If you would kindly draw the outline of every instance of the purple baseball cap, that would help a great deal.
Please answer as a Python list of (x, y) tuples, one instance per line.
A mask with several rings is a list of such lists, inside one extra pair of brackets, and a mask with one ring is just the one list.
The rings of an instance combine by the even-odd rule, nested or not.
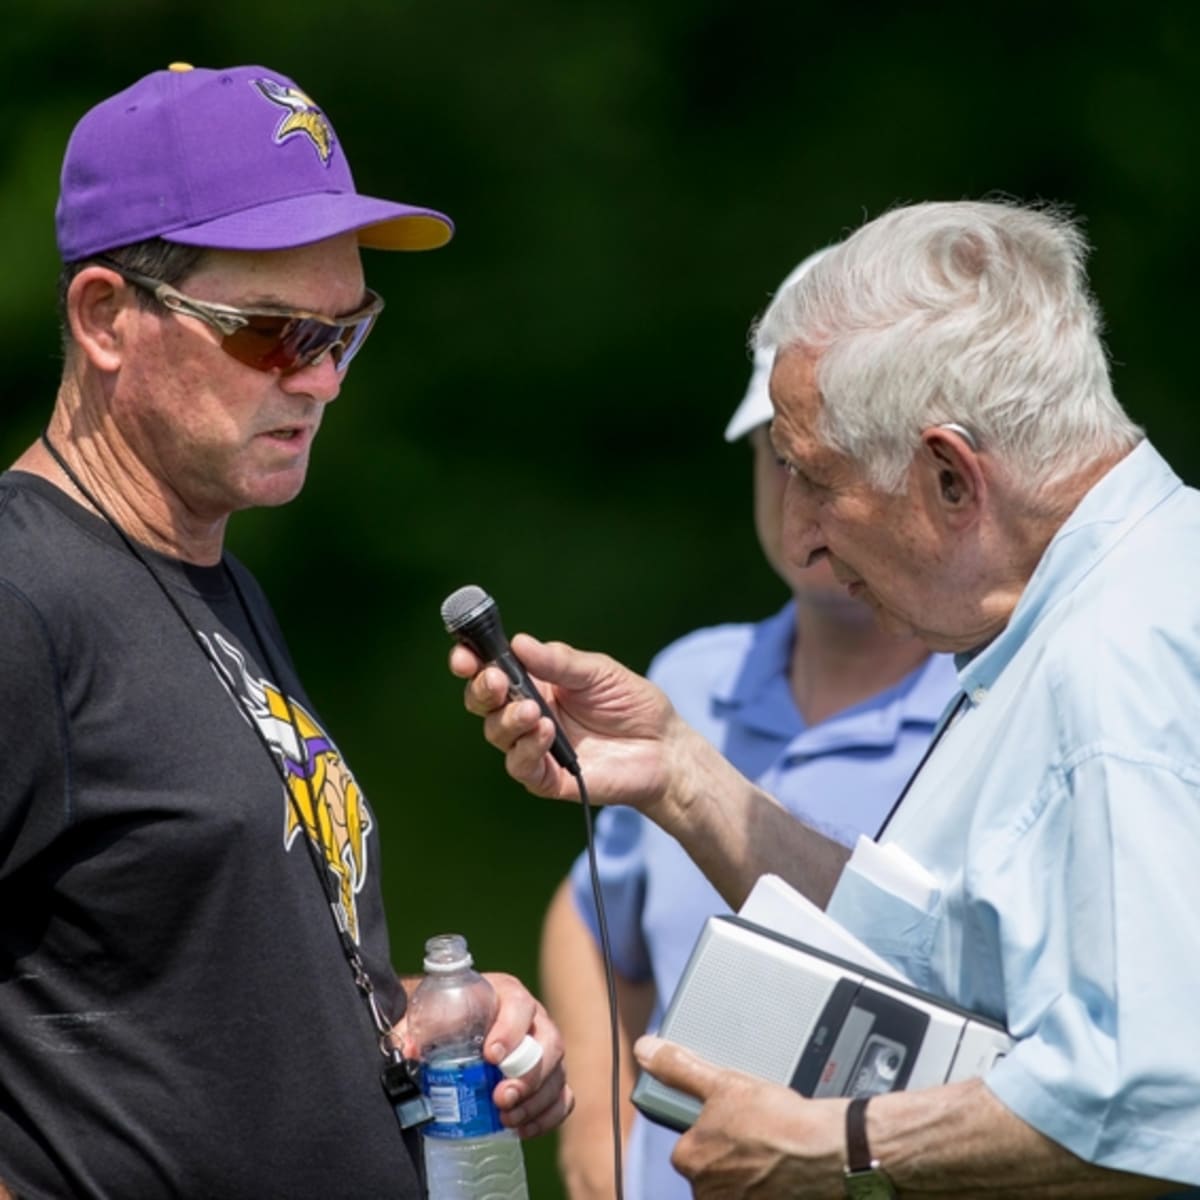
[(358, 194), (346, 158), (326, 114), (290, 79), (268, 68), (251, 65), (211, 71), (179, 63), (149, 75), (91, 109), (76, 125), (65, 150), (56, 220), (58, 246), (64, 262), (73, 262), (113, 248), (154, 237), (181, 244), (229, 250), (271, 250), (292, 248), (354, 230), (363, 247), (394, 250), (434, 249), (448, 243), (455, 228), (441, 212)]

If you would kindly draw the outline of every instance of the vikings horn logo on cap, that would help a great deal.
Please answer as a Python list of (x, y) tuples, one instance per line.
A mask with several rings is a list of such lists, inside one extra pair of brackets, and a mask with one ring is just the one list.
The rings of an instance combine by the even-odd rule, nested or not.
[(453, 234), (453, 221), (436, 210), (358, 193), (340, 140), (327, 114), (289, 77), (263, 64), (207, 69), (178, 65), (148, 75), (91, 108), (74, 127), (64, 158), (56, 219), (59, 247), (64, 263), (151, 238), (214, 249), (261, 252), (292, 248), (353, 232), (363, 248), (421, 250), (443, 246)]
[(322, 163), (328, 164), (332, 153), (334, 138), (332, 127), (323, 113), (308, 96), (293, 86), (284, 85), (267, 78), (254, 80), (253, 84), (265, 98), (288, 111), (275, 130), (274, 141), (279, 144), (296, 135), (306, 136), (312, 143)]

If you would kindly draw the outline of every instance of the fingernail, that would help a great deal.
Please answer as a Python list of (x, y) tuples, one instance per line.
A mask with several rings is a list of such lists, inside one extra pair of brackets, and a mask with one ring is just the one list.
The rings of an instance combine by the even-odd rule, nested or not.
[(633, 1047), (635, 1056), (639, 1062), (643, 1063), (653, 1056), (658, 1047), (662, 1044), (662, 1039), (653, 1035), (643, 1035), (638, 1038)]

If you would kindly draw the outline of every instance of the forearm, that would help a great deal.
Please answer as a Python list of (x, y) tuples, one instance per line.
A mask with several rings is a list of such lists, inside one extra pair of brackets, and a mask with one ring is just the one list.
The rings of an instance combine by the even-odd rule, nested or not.
[[(879, 1162), (904, 1200), (1145, 1200), (1179, 1190), (1179, 1184), (1104, 1169), (1083, 1161), (1043, 1135), (1002, 1105), (980, 1079), (931, 1088), (882, 1094), (870, 1100), (866, 1123), (871, 1157)], [(635, 1050), (642, 1066), (668, 1086), (678, 1087), (704, 1102), (699, 1118), (678, 1142), (671, 1162), (692, 1185), (697, 1200), (751, 1193), (762, 1200), (842, 1200), (847, 1156), (847, 1099), (805, 1099), (790, 1088), (709, 1063), (675, 1044), (652, 1037), (641, 1039)]]
[[(514, 649), (546, 689), (569, 740), (576, 749), (580, 771), (593, 802), (625, 804), (635, 808), (678, 840), (732, 908), (738, 908), (761, 874), (777, 873), (820, 906), (827, 902), (848, 856), (846, 848), (801, 824), (743, 776), (678, 715), (661, 689), (606, 656), (582, 652), (560, 643), (543, 644), (525, 635), (516, 635)], [(577, 778), (550, 755), (556, 728), (532, 700), (509, 701), (509, 681), (500, 669), (485, 667), (461, 645), (451, 655), (451, 670), (468, 680), (466, 707), (484, 718), (485, 737), (505, 753), (507, 771), (534, 794), (572, 800), (581, 796)]]
[[(576, 1109), (559, 1132), (559, 1166), (570, 1200), (609, 1200), (614, 1194), (614, 1159), (611, 1094), (612, 1077), (610, 1022), (603, 962), (591, 933), (576, 910), (568, 881), (561, 884), (549, 906), (543, 928), (541, 951), (542, 992), (549, 1010), (563, 1036), (572, 1085), (576, 1095)], [(635, 1112), (628, 1100), (635, 1071), (631, 1050), (633, 1038), (644, 1030), (654, 996), (652, 984), (634, 984), (618, 974), (616, 980), (619, 1015), (619, 1108), (622, 1141), (626, 1140)]]
[(1102, 1168), (1085, 1162), (1020, 1119), (1000, 1103), (981, 1080), (877, 1097), (871, 1101), (867, 1116), (867, 1132), (873, 1155), (880, 1161), (902, 1196), (935, 1200), (978, 1198), (982, 1200), (1060, 1200), (1155, 1197), (1173, 1189), (1170, 1183)]
[(733, 909), (738, 909), (759, 877), (767, 873), (780, 876), (815, 903), (824, 908), (850, 855), (847, 848), (805, 825), (734, 768), (717, 749), (679, 720), (670, 736), (669, 785), (661, 798), (645, 807), (645, 814), (678, 840), (695, 863)]

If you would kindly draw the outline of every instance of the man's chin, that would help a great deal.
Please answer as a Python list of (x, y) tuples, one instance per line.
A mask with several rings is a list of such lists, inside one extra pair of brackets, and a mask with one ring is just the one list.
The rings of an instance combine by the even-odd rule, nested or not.
[(896, 614), (882, 608), (869, 593), (864, 593), (862, 600), (869, 605), (874, 613), (877, 626), (885, 632), (895, 637), (902, 638), (915, 636), (916, 630), (913, 625)]
[(294, 468), (284, 472), (277, 472), (253, 481), (243, 489), (241, 509), (245, 509), (278, 507), (289, 503), (299, 495), (303, 488), (306, 478), (307, 464), (302, 468)]

